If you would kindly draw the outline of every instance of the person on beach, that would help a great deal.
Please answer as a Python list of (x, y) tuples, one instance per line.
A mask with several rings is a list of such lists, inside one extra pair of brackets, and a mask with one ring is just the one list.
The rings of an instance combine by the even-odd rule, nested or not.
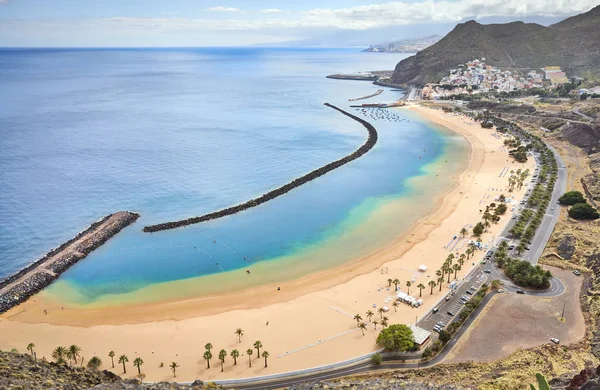
[(269, 321), (267, 321), (266, 324), (267, 327), (269, 325)]

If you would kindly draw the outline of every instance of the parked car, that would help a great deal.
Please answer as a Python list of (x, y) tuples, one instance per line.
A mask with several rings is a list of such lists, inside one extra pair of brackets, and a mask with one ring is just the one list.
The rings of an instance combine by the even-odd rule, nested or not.
[(474, 294), (469, 290), (466, 290), (466, 293), (470, 295)]
[(553, 343), (558, 344), (559, 344), (560, 340), (557, 338), (552, 338), (550, 339)]
[(433, 308), (432, 312), (435, 314), (436, 313), (439, 311), (439, 308), (435, 307), (437, 308)]
[(497, 291), (498, 293), (502, 293), (506, 290), (502, 289), (498, 289)]
[(451, 299), (451, 297), (449, 294), (445, 299), (446, 303), (447, 302)]
[(491, 272), (491, 270), (489, 269), (485, 269), (484, 272), (488, 274), (492, 273)]
[(578, 270), (573, 270), (573, 274), (577, 275), (578, 276), (582, 275), (580, 274), (582, 273)]
[(514, 244), (510, 244), (512, 245), (509, 245), (507, 249), (509, 250), (513, 250), (515, 249), (515, 245)]
[(447, 314), (453, 317), (455, 316), (455, 313), (451, 311), (448, 311)]
[(526, 293), (522, 290), (516, 290), (516, 293), (519, 294), (524, 294)]

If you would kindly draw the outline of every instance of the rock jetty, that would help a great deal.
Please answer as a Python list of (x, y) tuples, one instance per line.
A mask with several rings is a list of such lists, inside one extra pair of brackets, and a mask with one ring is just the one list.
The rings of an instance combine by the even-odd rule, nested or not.
[(377, 131), (370, 123), (335, 106), (328, 103), (323, 104), (334, 109), (362, 124), (368, 130), (368, 138), (365, 143), (352, 153), (338, 160), (334, 161), (292, 181), (259, 197), (231, 207), (203, 215), (182, 220), (147, 226), (143, 228), (143, 232), (155, 232), (163, 230), (171, 229), (212, 220), (220, 218), (237, 213), (256, 206), (271, 200), (288, 192), (331, 171), (359, 158), (373, 148), (377, 141), (378, 137)]
[(46, 287), (71, 266), (105, 243), (124, 228), (137, 220), (140, 215), (132, 212), (118, 212), (109, 215), (94, 223), (71, 239), (58, 247), (50, 251), (43, 257), (13, 275), (8, 277), (0, 282), (0, 314), (25, 301), (30, 297)]

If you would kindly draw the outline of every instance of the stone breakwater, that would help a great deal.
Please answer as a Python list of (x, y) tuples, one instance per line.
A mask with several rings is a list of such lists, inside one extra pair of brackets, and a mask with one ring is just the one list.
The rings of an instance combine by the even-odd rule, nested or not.
[(8, 277), (0, 282), (0, 314), (25, 301), (30, 297), (46, 287), (71, 266), (99, 247), (127, 226), (135, 222), (140, 215), (132, 212), (119, 212), (107, 216), (98, 221), (91, 224), (88, 228), (58, 247), (50, 251), (43, 257), (13, 275)]
[(292, 181), (259, 197), (231, 207), (203, 215), (182, 220), (147, 226), (143, 228), (143, 232), (155, 232), (163, 230), (171, 229), (212, 220), (220, 218), (240, 212), (267, 202), (292, 190), (329, 172), (359, 158), (373, 148), (377, 141), (378, 137), (376, 129), (368, 122), (337, 107), (326, 102), (324, 105), (336, 110), (362, 124), (368, 130), (368, 138), (365, 143), (352, 153), (338, 160), (334, 161)]

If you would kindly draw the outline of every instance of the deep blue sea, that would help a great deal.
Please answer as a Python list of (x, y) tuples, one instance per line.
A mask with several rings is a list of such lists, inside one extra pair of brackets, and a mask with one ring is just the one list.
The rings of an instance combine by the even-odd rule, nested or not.
[[(408, 178), (424, 174), (424, 167), (435, 162), (449, 146), (465, 148), (464, 142), (399, 109), (393, 111), (402, 121), (372, 120), (380, 135), (377, 146), (360, 159), (264, 205), (233, 216), (191, 227), (152, 234), (140, 232), (144, 225), (199, 215), (246, 201), (355, 150), (368, 136), (363, 126), (322, 104), (327, 101), (350, 111), (348, 99), (369, 94), (380, 88), (368, 82), (330, 80), (324, 77), (330, 73), (391, 69), (406, 55), (364, 53), (351, 49), (194, 48), (186, 49), (0, 49), (0, 277), (4, 277), (30, 263), (103, 216), (122, 209), (140, 212), (141, 219), (61, 276), (59, 283), (67, 283), (81, 294), (81, 301), (91, 302), (105, 295), (128, 293), (147, 285), (243, 269), (281, 258), (320, 262), (324, 260), (309, 255), (315, 247), (345, 234), (387, 200), (409, 194)], [(349, 261), (398, 234), (386, 228), (386, 234), (365, 237), (358, 247), (340, 255)], [(367, 101), (392, 102), (403, 94), (386, 88), (384, 93)]]

